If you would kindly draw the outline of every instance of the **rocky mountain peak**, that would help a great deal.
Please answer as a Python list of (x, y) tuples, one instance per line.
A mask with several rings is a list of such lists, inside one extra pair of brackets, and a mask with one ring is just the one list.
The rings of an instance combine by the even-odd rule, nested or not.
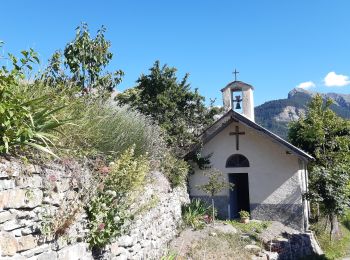
[(288, 94), (288, 99), (293, 98), (295, 95), (300, 94), (305, 94), (311, 96), (313, 96), (315, 93), (305, 89), (299, 88), (295, 88), (291, 90)]

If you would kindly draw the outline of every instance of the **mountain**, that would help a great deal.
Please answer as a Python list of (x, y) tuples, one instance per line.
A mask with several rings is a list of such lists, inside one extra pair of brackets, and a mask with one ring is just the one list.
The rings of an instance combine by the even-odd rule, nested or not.
[[(288, 93), (288, 98), (284, 99), (269, 101), (259, 106), (255, 107), (255, 121), (261, 125), (282, 137), (286, 139), (288, 130), (288, 123), (299, 118), (301, 114), (305, 113), (308, 103), (317, 92), (310, 91), (299, 88), (296, 88)], [(350, 94), (325, 93), (320, 93), (324, 99), (330, 98), (333, 99), (334, 103), (331, 107), (334, 112), (341, 117), (350, 119)]]

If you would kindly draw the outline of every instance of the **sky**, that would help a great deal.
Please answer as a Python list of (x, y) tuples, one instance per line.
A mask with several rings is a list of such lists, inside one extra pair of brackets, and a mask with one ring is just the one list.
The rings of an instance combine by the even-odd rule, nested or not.
[(45, 67), (49, 58), (55, 50), (63, 50), (66, 44), (74, 39), (75, 29), (82, 21), (88, 23), (92, 36), (103, 25), (107, 28), (106, 37), (112, 44), (113, 59), (107, 69), (111, 71), (121, 69), (125, 72), (124, 80), (118, 87), (119, 92), (135, 85), (135, 81), (142, 73), (146, 74), (156, 60), (177, 68), (179, 79), (189, 72), (189, 82), (192, 88), (198, 88), (200, 93), (207, 98), (216, 98), (218, 105), (222, 104), (220, 89), (234, 80), (233, 70), (239, 70), (238, 79), (254, 86), (255, 106), (273, 99), (286, 98), (288, 92), (297, 86), (314, 91), (325, 92), (350, 93), (350, 25), (349, 20), (350, 0), (295, 0), (291, 1), (271, 0), (228, 0), (174, 1), (158, 0), (138, 1), (134, 0), (116, 1), (68, 0), (52, 1), (24, 0), (12, 1), (0, 1), (1, 18), (0, 39), (6, 43), (0, 51), (4, 54), (10, 52), (17, 55), (24, 49), (33, 48), (40, 54), (41, 68)]

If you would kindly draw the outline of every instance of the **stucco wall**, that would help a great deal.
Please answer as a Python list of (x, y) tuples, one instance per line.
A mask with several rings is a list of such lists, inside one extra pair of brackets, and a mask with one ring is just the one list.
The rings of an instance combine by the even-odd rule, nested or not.
[[(305, 189), (303, 167), (298, 157), (292, 154), (286, 153), (286, 149), (270, 138), (243, 124), (239, 124), (239, 130), (245, 132), (245, 135), (239, 135), (240, 146), (238, 152), (236, 149), (236, 137), (228, 134), (235, 131), (235, 127), (239, 123), (233, 122), (207, 143), (203, 147), (202, 156), (211, 155), (210, 159), (212, 167), (222, 171), (227, 179), (229, 173), (248, 173), (250, 202), (251, 213), (253, 218), (270, 219), (274, 219), (286, 222), (296, 222), (294, 223), (288, 223), (300, 228), (303, 226), (302, 220), (303, 216), (302, 189)], [(200, 190), (195, 186), (205, 183), (206, 179), (201, 170), (197, 169), (195, 174), (190, 177), (190, 195), (193, 197), (202, 197), (207, 195)], [(227, 158), (231, 155), (237, 153), (241, 154), (247, 157), (250, 163), (250, 168), (225, 168)], [(229, 195), (229, 190), (224, 190), (218, 196), (217, 200), (227, 200)], [(221, 209), (221, 213), (227, 212), (227, 205), (225, 209)]]

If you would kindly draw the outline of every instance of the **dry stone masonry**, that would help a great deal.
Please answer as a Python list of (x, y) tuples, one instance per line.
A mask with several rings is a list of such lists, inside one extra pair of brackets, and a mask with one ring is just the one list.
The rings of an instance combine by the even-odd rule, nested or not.
[[(182, 188), (171, 189), (167, 180), (159, 171), (151, 174), (153, 181), (149, 182), (133, 207), (137, 207), (139, 213), (130, 225), (127, 234), (115, 239), (106, 249), (98, 254), (92, 252), (85, 240), (88, 231), (86, 213), (79, 206), (84, 198), (83, 193), (89, 186), (91, 174), (87, 163), (79, 164), (71, 160), (63, 160), (59, 162), (33, 165), (24, 162), (16, 158), (0, 158), (0, 259), (60, 260), (77, 259), (157, 259), (163, 254), (168, 242), (176, 236), (176, 230), (181, 219), (181, 205), (189, 200), (186, 190)], [(60, 232), (53, 233), (48, 224), (53, 221)]]

